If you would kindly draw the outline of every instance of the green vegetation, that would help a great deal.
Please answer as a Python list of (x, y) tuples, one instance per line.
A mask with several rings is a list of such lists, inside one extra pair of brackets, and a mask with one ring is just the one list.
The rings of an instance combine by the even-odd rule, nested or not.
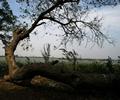
[(73, 67), (74, 65), (74, 70), (76, 70), (77, 58), (78, 54), (74, 49), (71, 51), (67, 51), (66, 49), (63, 48), (59, 50), (62, 50), (63, 54), (68, 61), (72, 62)]
[[(93, 61), (87, 63), (87, 62), (82, 63), (78, 62), (76, 64), (76, 66), (75, 66), (70, 61), (68, 62), (64, 61), (60, 61), (60, 62), (52, 66), (49, 67), (52, 69), (53, 69), (53, 71), (60, 73), (65, 73), (69, 72), (71, 73), (75, 71), (77, 72), (86, 73), (90, 73), (107, 74), (111, 73), (110, 72), (108, 64), (109, 65), (108, 63), (110, 62), (105, 61), (107, 62), (100, 61), (98, 62), (93, 60)], [(0, 64), (0, 76), (4, 75), (5, 72), (6, 74), (7, 67), (8, 69), (6, 62), (1, 61)], [(116, 63), (112, 64), (112, 73), (119, 74), (120, 72), (120, 63)], [(17, 61), (17, 65), (22, 67), (23, 66), (28, 65), (33, 63), (34, 62), (30, 62), (30, 57), (29, 60), (27, 56), (26, 60), (27, 59), (26, 63), (24, 63)], [(77, 67), (76, 68), (76, 70), (74, 70), (74, 67)]]
[(8, 66), (7, 68), (7, 63), (5, 62), (0, 62), (0, 77), (4, 75), (4, 73), (6, 73)]
[[(76, 71), (78, 72), (87, 73), (96, 73), (97, 75), (97, 73), (101, 74), (105, 74), (109, 73), (109, 66), (108, 68), (107, 63), (95, 62), (91, 62), (93, 63), (77, 63), (76, 67)], [(55, 69), (60, 71), (61, 69), (61, 72), (73, 72), (74, 70), (74, 66), (70, 63), (69, 62), (67, 63), (68, 62), (64, 63), (66, 62), (62, 63), (64, 62), (60, 63), (54, 66)], [(120, 73), (120, 64), (117, 63), (112, 66), (113, 70), (113, 73)]]
[[(31, 94), (35, 94), (36, 96), (41, 97), (40, 93), (41, 94), (42, 92), (42, 98), (48, 98), (45, 100), (54, 100), (53, 98), (60, 100), (60, 98), (69, 98), (69, 100), (78, 100), (82, 98), (82, 100), (86, 100), (86, 98), (89, 100), (94, 100), (92, 99), (99, 100), (107, 100), (110, 98), (112, 99), (110, 100), (115, 100), (111, 97), (113, 96), (114, 96), (117, 98), (119, 98), (119, 96), (113, 92), (105, 92), (110, 90), (108, 89), (107, 89), (104, 91), (97, 91), (97, 90), (90, 92), (89, 91), (89, 89), (85, 89), (90, 86), (87, 84), (85, 84), (85, 87), (82, 83), (80, 84), (84, 87), (83, 88), (82, 90), (84, 94), (84, 89), (85, 90), (89, 92), (86, 92), (85, 91), (85, 95), (78, 92), (77, 91), (77, 90), (74, 92), (71, 91), (67, 92), (61, 90), (61, 87), (53, 88), (47, 85), (51, 85), (46, 82), (50, 82), (52, 87), (53, 85), (54, 87), (53, 82), (55, 82), (55, 86), (57, 84), (56, 81), (51, 80), (53, 81), (52, 82), (47, 79), (43, 78), (39, 79), (39, 76), (38, 79), (35, 80), (35, 77), (34, 80), (38, 82), (41, 80), (43, 80), (43, 84), (42, 86), (42, 82), (38, 84), (37, 82), (36, 87), (37, 88), (25, 88), (21, 87), (18, 85), (10, 83), (7, 83), (3, 85), (0, 86), (11, 88), (16, 87), (16, 91), (15, 89), (13, 89), (14, 94), (19, 93), (20, 96), (20, 92), (21, 91), (25, 97), (27, 95), (29, 94), (31, 97), (29, 98), (32, 98)], [(101, 78), (104, 78), (97, 75), (102, 74), (104, 74), (109, 75), (105, 77), (109, 77), (110, 72), (109, 69), (107, 60), (91, 60), (89, 59), (90, 62), (84, 62), (82, 58), (82, 60), (78, 59), (79, 62), (76, 63), (76, 70), (74, 70), (74, 66), (72, 62), (71, 62), (66, 59), (63, 60), (59, 61), (57, 64), (53, 65), (47, 64), (51, 66), (49, 66), (48, 70), (50, 70), (58, 74), (58, 75), (60, 74), (64, 75), (66, 73), (70, 73), (70, 74), (75, 72), (76, 74), (79, 73), (83, 73), (80, 75), (86, 75), (82, 78), (90, 77), (85, 81), (92, 83), (97, 76), (98, 78), (99, 83), (95, 83), (96, 85), (103, 84), (102, 86), (105, 85), (104, 82), (105, 80)], [(113, 71), (112, 73), (116, 74), (117, 78), (119, 77), (120, 71), (120, 62), (119, 64), (116, 60), (116, 63), (113, 63), (113, 60), (111, 64), (112, 65)], [(8, 67), (5, 61), (1, 61), (0, 64), (0, 74), (1, 78), (6, 72)], [(39, 65), (39, 63), (31, 62), (30, 58), (25, 57), (26, 60), (27, 58), (26, 63), (22, 63), (19, 61), (17, 61), (17, 66), (28, 66), (32, 64), (37, 65)], [(1, 92), (0, 92), (0, 96), (2, 93), (2, 98), (5, 93)], [(17, 98), (18, 94), (16, 97), (10, 95), (12, 99), (13, 98)], [(62, 83), (60, 81), (60, 83), (58, 82), (59, 83), (58, 86), (61, 86)], [(92, 77), (88, 75), (92, 75), (93, 74), (96, 76)], [(75, 84), (77, 84), (77, 82), (72, 82)], [(21, 90), (17, 90), (17, 88), (20, 88)], [(7, 86), (4, 85), (8, 84), (7, 85)], [(77, 97), (76, 98), (76, 99), (73, 98)], [(64, 90), (65, 86), (63, 89)], [(35, 99), (38, 100), (40, 99)], [(97, 82), (96, 80), (95, 82)], [(64, 81), (64, 78), (63, 79)], [(103, 94), (105, 95), (102, 95)], [(112, 96), (111, 95), (112, 93)], [(55, 97), (52, 97), (53, 96)], [(50, 98), (52, 99), (49, 99)]]

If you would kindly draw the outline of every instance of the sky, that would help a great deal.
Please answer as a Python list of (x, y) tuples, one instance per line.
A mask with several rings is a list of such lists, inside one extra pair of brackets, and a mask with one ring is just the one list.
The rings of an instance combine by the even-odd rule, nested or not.
[[(110, 6), (95, 9), (91, 12), (91, 16), (98, 15), (102, 17), (103, 17), (102, 24), (103, 22), (103, 32), (107, 35), (108, 35), (115, 41), (114, 45), (110, 44), (106, 42), (104, 44), (102, 48), (96, 45), (93, 46), (89, 44), (86, 47), (86, 43), (84, 41), (80, 46), (79, 44), (75, 42), (72, 44), (69, 43), (67, 47), (68, 50), (70, 50), (74, 49), (79, 55), (79, 57), (84, 58), (92, 58), (103, 59), (108, 57), (109, 56), (113, 58), (113, 59), (117, 59), (117, 56), (120, 56), (120, 10), (120, 5), (119, 5), (115, 7), (108, 7)], [(60, 40), (62, 40), (58, 37), (54, 36), (53, 32), (59, 34), (61, 31), (59, 29), (53, 30), (58, 27), (51, 27), (47, 28), (43, 27), (41, 27), (37, 29), (39, 34), (35, 35), (31, 35), (31, 40), (32, 48), (29, 49), (29, 51), (25, 51), (19, 46), (18, 45), (16, 52), (14, 53), (20, 56), (41, 56), (41, 52), (43, 49), (44, 44), (49, 43), (51, 44), (51, 56), (58, 57), (63, 57), (62, 53), (59, 49), (61, 48), (56, 49), (53, 48), (55, 44), (55, 46), (59, 46)], [(17, 6), (19, 5), (14, 4), (14, 0), (10, 0), (10, 4), (12, 9), (13, 9), (15, 14), (17, 14), (18, 10)], [(2, 48), (2, 44), (0, 41), (0, 55), (4, 55), (4, 50)], [(52, 35), (45, 35), (44, 33), (45, 31), (49, 31)]]

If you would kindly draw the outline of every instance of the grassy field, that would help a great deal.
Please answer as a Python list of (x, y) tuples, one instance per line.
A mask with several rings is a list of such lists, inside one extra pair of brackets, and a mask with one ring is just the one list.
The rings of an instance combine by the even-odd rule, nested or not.
[[(27, 100), (25, 99), (32, 100), (68, 100), (66, 99), (71, 100), (120, 100), (119, 94), (117, 91), (116, 93), (112, 92), (106, 92), (104, 91), (100, 92), (96, 92), (90, 93), (92, 92), (84, 93), (69, 93), (53, 90), (46, 88), (45, 89), (43, 88), (38, 91), (31, 89), (31, 90), (17, 91), (17, 92), (15, 91), (11, 93), (12, 92), (5, 92), (0, 90), (0, 100)], [(52, 58), (51, 57), (50, 62), (53, 60), (59, 60), (59, 63), (51, 67), (53, 71), (57, 72), (58, 73), (68, 73), (68, 72), (72, 73), (74, 71), (84, 73), (95, 73), (104, 74), (109, 73), (109, 67), (107, 65), (107, 61), (105, 59), (101, 60), (95, 59), (79, 59), (76, 65), (77, 66), (73, 66), (73, 64), (65, 59)], [(20, 57), (16, 58), (17, 64), (20, 67), (27, 65), (27, 64), (36, 63), (44, 62), (43, 58), (34, 58), (36, 57), (31, 58)], [(7, 65), (4, 58), (5, 57), (1, 58), (0, 59), (0, 74), (1, 78), (6, 72), (7, 68)], [(120, 65), (115, 59), (112, 64), (113, 72), (111, 73), (120, 74)], [(21, 98), (18, 98), (19, 97)]]
[[(106, 74), (104, 73), (109, 73), (109, 67), (107, 65), (107, 61), (104, 59), (79, 59), (77, 60), (77, 64), (74, 66), (72, 63), (65, 59), (57, 58), (50, 58), (50, 62), (55, 61), (53, 60), (57, 60), (60, 62), (58, 63), (52, 67), (54, 71), (59, 72), (69, 72), (76, 71), (84, 73), (101, 73)], [(30, 58), (24, 57), (16, 57), (16, 61), (18, 66), (21, 67), (27, 65), (27, 64), (36, 63), (44, 62), (44, 59), (41, 57), (28, 57)], [(0, 75), (2, 76), (5, 72), (7, 69), (7, 65), (4, 57), (0, 57)], [(113, 72), (116, 73), (120, 73), (120, 62), (119, 64), (117, 60), (113, 60), (112, 63)]]

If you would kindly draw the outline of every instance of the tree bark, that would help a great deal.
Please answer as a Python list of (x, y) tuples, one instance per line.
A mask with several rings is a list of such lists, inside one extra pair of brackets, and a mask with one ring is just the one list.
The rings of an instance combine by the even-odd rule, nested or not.
[(7, 80), (11, 80), (11, 79), (14, 75), (15, 72), (19, 69), (16, 64), (14, 53), (14, 52), (16, 49), (19, 42), (25, 38), (29, 36), (30, 35), (26, 35), (25, 32), (25, 30), (23, 29), (19, 29), (13, 32), (13, 37), (11, 41), (7, 43), (7, 45), (5, 47), (5, 56), (8, 66), (8, 75), (6, 75), (3, 77)]
[(11, 78), (14, 74), (17, 68), (18, 68), (16, 64), (14, 53), (12, 49), (13, 48), (7, 47), (5, 49), (5, 54), (6, 60), (8, 64), (8, 73)]

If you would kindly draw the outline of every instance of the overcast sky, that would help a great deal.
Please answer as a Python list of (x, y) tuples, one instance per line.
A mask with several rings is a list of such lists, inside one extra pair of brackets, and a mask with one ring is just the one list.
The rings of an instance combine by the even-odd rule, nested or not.
[[(115, 7), (106, 7), (93, 10), (91, 16), (98, 14), (98, 15), (103, 17), (103, 22), (102, 20), (103, 25), (103, 29), (104, 33), (112, 37), (112, 38), (115, 42), (115, 44), (114, 46), (105, 42), (102, 48), (101, 48), (96, 45), (93, 47), (89, 43), (86, 47), (86, 43), (84, 42), (80, 45), (76, 44), (78, 43), (68, 44), (68, 50), (72, 50), (73, 49), (77, 51), (80, 57), (85, 58), (108, 58), (106, 57), (110, 56), (115, 59), (118, 57), (116, 56), (120, 56), (120, 5), (119, 5)], [(61, 51), (59, 49), (55, 50), (53, 49), (54, 45), (58, 46), (60, 42), (60, 38), (53, 35), (45, 35), (44, 33), (45, 31), (49, 31), (51, 34), (54, 33), (60, 33), (59, 29), (54, 30), (55, 28), (56, 27), (43, 28), (45, 27), (40, 27), (38, 32), (39, 34), (35, 36), (36, 35), (31, 35), (31, 38), (32, 48), (28, 50), (30, 51), (23, 51), (23, 49), (19, 46), (16, 51), (15, 53), (20, 56), (41, 56), (41, 50), (43, 49), (43, 45), (46, 43), (51, 43), (51, 55), (55, 57), (62, 57)], [(11, 8), (14, 9), (14, 13), (18, 14), (17, 13), (17, 7), (14, 3), (14, 6), (12, 0), (10, 0)], [(0, 48), (0, 55), (4, 55), (4, 50)], [(2, 47), (2, 43), (0, 41), (0, 47)]]

